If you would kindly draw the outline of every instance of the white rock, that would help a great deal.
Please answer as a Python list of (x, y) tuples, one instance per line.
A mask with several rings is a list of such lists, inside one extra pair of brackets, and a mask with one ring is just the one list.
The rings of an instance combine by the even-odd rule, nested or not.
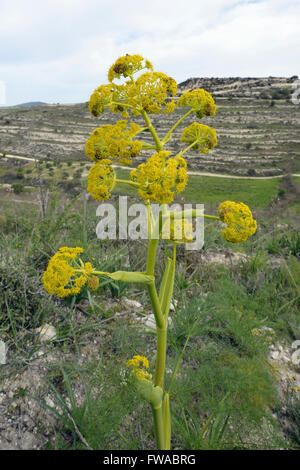
[(276, 351), (276, 350), (272, 352), (271, 355), (272, 360), (273, 359), (277, 359), (279, 356), (279, 351)]
[(123, 303), (128, 307), (135, 309), (139, 309), (139, 310), (143, 308), (142, 304), (140, 302), (124, 297), (122, 300)]
[(175, 311), (175, 307), (177, 306), (178, 302), (176, 299), (172, 299), (174, 300), (170, 303), (170, 311)]
[[(144, 320), (144, 324), (147, 328), (156, 330), (156, 324), (154, 314), (151, 314), (147, 316), (145, 322)], [(173, 327), (173, 323), (171, 318), (169, 316), (168, 319), (168, 324), (171, 329)]]
[(49, 324), (44, 324), (43, 326), (36, 329), (35, 332), (38, 333), (39, 333), (41, 343), (42, 342), (44, 342), (55, 339), (56, 337), (56, 331), (55, 327)]
[(47, 396), (45, 400), (46, 403), (49, 407), (54, 408), (55, 408), (55, 404), (52, 399), (48, 396)]
[(146, 321), (144, 323), (145, 326), (149, 328), (154, 329), (156, 328), (156, 324), (154, 314), (150, 314), (149, 316), (148, 314)]
[(1, 340), (0, 341), (0, 364), (6, 364), (6, 347), (5, 343)]

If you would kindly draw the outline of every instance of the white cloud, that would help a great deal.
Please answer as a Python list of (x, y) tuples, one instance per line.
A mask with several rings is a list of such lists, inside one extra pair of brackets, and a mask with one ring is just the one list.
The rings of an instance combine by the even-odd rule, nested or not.
[(277, 75), (286, 76), (298, 74), (297, 56), (300, 44), (300, 34), (298, 22), (300, 15), (300, 2), (296, 0), (213, 0), (206, 2), (195, 0), (126, 0), (42, 0), (9, 0), (2, 0), (0, 4), (1, 27), (0, 34), (0, 56), (0, 77), (6, 84), (8, 104), (32, 100), (43, 100), (53, 102), (74, 102), (87, 100), (94, 88), (107, 80), (106, 75), (108, 68), (117, 57), (126, 53), (138, 53), (146, 57), (154, 63), (155, 68), (173, 76), (178, 82), (193, 76), (260, 76)]

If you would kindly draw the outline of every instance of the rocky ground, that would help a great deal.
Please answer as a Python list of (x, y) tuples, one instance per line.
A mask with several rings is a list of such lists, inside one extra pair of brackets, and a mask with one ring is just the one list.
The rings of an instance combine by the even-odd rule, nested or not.
[[(300, 105), (293, 104), (291, 97), (295, 89), (296, 77), (286, 78), (193, 78), (179, 84), (178, 96), (188, 89), (203, 88), (211, 92), (215, 99), (218, 108), (215, 117), (203, 119), (202, 122), (216, 128), (218, 139), (218, 146), (207, 155), (199, 155), (192, 151), (188, 154), (190, 170), (226, 173), (240, 175), (270, 176), (300, 171)], [(114, 122), (122, 117), (106, 112), (98, 118), (93, 117), (88, 113), (87, 103), (69, 105), (43, 105), (39, 106), (0, 108), (0, 152), (11, 154), (32, 156), (43, 159), (86, 160), (84, 153), (84, 144), (93, 129), (100, 125)], [(183, 112), (180, 108), (172, 115), (153, 115), (152, 120), (160, 135), (164, 135)], [(182, 145), (179, 141), (183, 126), (181, 124), (174, 133), (173, 143), (169, 145), (169, 150), (178, 151)], [(150, 134), (145, 131), (143, 141), (150, 141)], [(185, 122), (184, 127), (195, 119), (190, 115)], [(149, 155), (149, 151), (138, 158), (137, 163)], [(142, 122), (140, 118), (135, 118), (136, 123)]]
[[(38, 346), (36, 352), (27, 363), (18, 363), (18, 352), (4, 352), (4, 344), (0, 353), (0, 364), (6, 362), (5, 377), (0, 383), (0, 450), (17, 450), (44, 449), (52, 445), (55, 434), (62, 423), (47, 407), (54, 409), (58, 414), (62, 411), (55, 401), (49, 385), (49, 380), (58, 363), (74, 363), (75, 357), (70, 348), (68, 353), (62, 351), (56, 344), (56, 330), (53, 325), (45, 324), (34, 332), (35, 336), (34, 340)], [(259, 329), (254, 329), (253, 334), (263, 336), (269, 345), (269, 352), (266, 358), (275, 375), (279, 394), (283, 404), (282, 409), (273, 417), (279, 420), (283, 435), (290, 424), (287, 412), (286, 399), (288, 395), (298, 394), (300, 390), (300, 341), (289, 344), (279, 343), (275, 338), (273, 330), (262, 325)], [(120, 317), (126, 317), (126, 322), (130, 323), (139, 324), (141, 329), (153, 329), (155, 325), (153, 315), (148, 311), (136, 300), (123, 297), (121, 301), (112, 299), (107, 301), (107, 308), (113, 308), (117, 312), (110, 318), (103, 322), (117, 322)], [(97, 356), (103, 347), (105, 335), (110, 334), (99, 327), (95, 332), (93, 341), (86, 346), (81, 347), (80, 357), (76, 356), (77, 365), (83, 364)], [(216, 264), (240, 263), (247, 258), (244, 253), (236, 253), (231, 256), (226, 256), (222, 253), (209, 251), (203, 261)], [(77, 404), (82, 403), (85, 397), (85, 392), (81, 382), (74, 381), (74, 394)], [(84, 316), (81, 311), (89, 307), (83, 302), (75, 312), (77, 324), (84, 323)], [(177, 302), (175, 298), (170, 311), (175, 309)], [(169, 328), (172, 328), (172, 312), (170, 316)], [(70, 405), (68, 396), (64, 396), (66, 403)]]

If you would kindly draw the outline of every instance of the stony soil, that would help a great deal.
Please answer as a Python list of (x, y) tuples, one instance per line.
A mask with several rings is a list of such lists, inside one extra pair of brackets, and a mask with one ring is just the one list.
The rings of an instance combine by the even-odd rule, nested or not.
[[(95, 330), (92, 341), (81, 347), (79, 356), (74, 353), (62, 351), (56, 341), (56, 331), (54, 326), (46, 324), (35, 331), (35, 341), (38, 345), (36, 352), (27, 363), (18, 356), (18, 352), (7, 351), (6, 358), (6, 365), (0, 366), (0, 414), (0, 450), (14, 450), (45, 449), (48, 444), (52, 445), (58, 430), (62, 427), (62, 423), (44, 405), (62, 413), (49, 387), (51, 372), (59, 364), (76, 362), (79, 366), (98, 357), (108, 332), (100, 329)], [(262, 325), (255, 333), (264, 337), (269, 342), (269, 353), (267, 357), (276, 377), (278, 390), (283, 406), (274, 417), (279, 420), (283, 435), (289, 426), (289, 420), (285, 417), (286, 409), (286, 398), (291, 389), (300, 387), (300, 377), (299, 354), (296, 349), (296, 344), (281, 344), (275, 339), (273, 330)], [(113, 308), (116, 312), (114, 316), (104, 322), (118, 322), (121, 317), (129, 324), (139, 324), (141, 329), (154, 329), (154, 316), (135, 300), (124, 297), (120, 300), (107, 299), (107, 308)], [(221, 252), (209, 251), (202, 261), (211, 264), (221, 264), (240, 263), (247, 259), (243, 253), (225, 254)], [(84, 401), (85, 393), (82, 383), (78, 380), (74, 382), (73, 387), (74, 396), (78, 405)], [(85, 318), (80, 308), (75, 313), (77, 324), (83, 323)], [(270, 262), (278, 264), (280, 260), (273, 258)], [(172, 329), (172, 312), (168, 326)], [(178, 302), (174, 299), (171, 312)], [(88, 308), (84, 300), (81, 308)], [(65, 400), (68, 405), (68, 396), (63, 393)]]

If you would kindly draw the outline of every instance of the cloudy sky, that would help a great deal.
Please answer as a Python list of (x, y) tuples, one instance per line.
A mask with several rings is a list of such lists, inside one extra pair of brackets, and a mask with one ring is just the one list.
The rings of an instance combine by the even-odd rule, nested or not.
[(151, 60), (155, 69), (166, 73), (180, 82), (190, 77), (267, 76), (286, 76), (299, 75), (300, 37), (300, 0), (54, 0), (0, 0), (0, 101), (4, 86), (7, 105), (31, 101), (43, 101), (51, 103), (71, 103), (87, 101), (92, 91), (101, 84), (107, 82), (107, 70), (118, 57), (127, 54), (139, 54)]

